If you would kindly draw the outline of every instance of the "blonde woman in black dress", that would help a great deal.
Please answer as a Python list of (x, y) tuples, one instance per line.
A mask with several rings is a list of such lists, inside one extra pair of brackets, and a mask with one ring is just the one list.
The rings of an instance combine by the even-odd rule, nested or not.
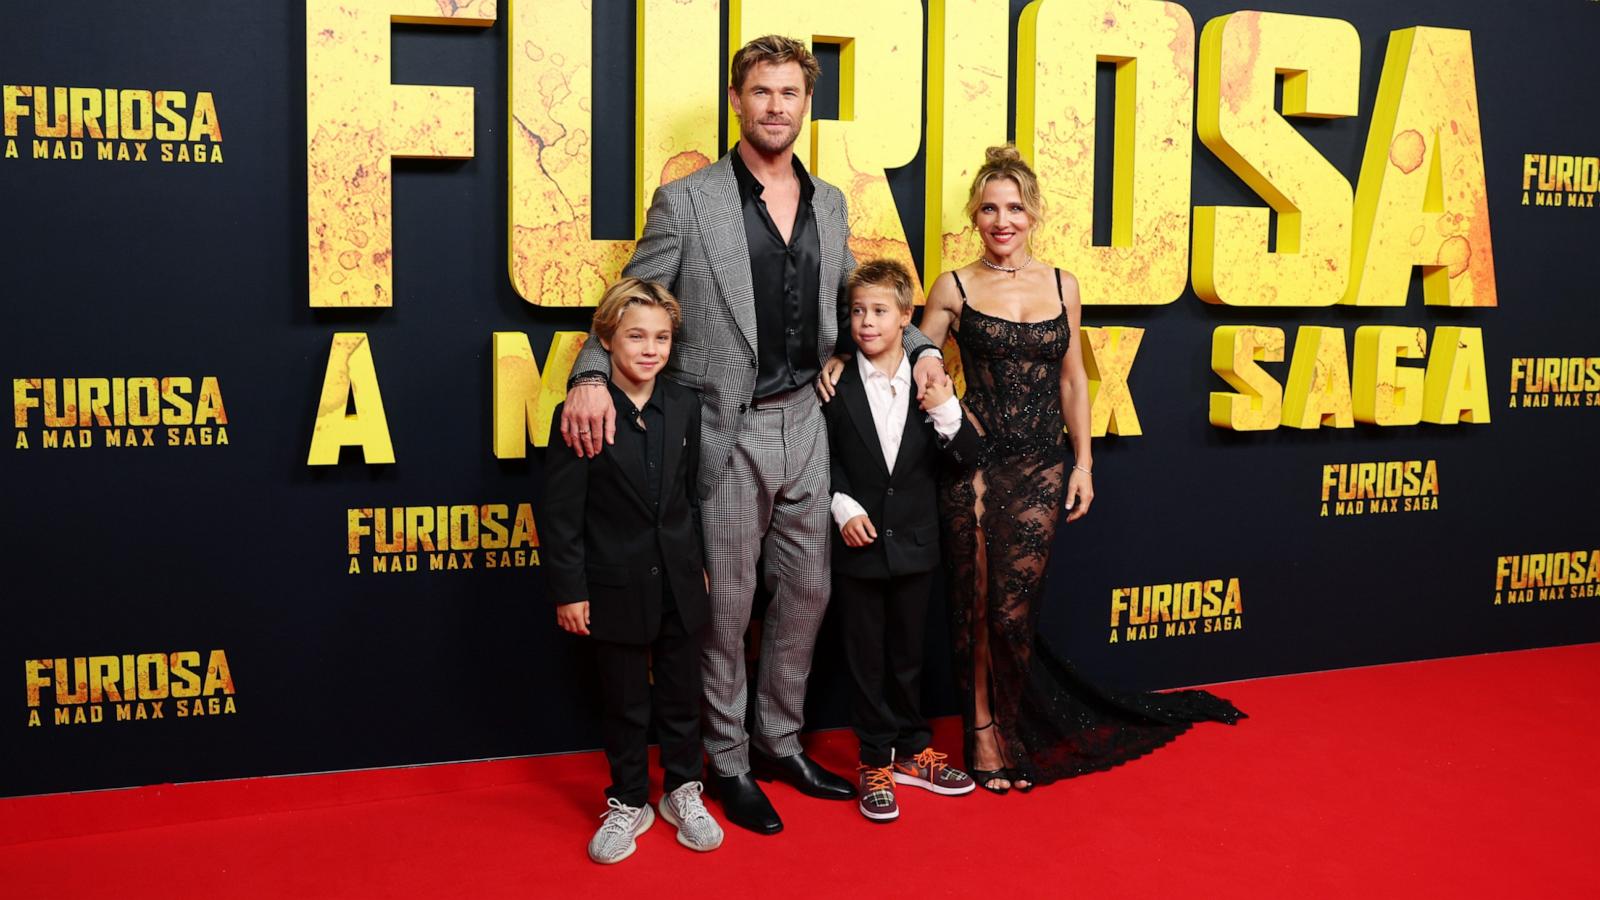
[[(920, 329), (938, 347), (952, 333), (960, 350), (965, 381), (964, 408), (986, 440), (977, 468), (941, 486), (945, 554), (952, 580), (950, 594), (956, 678), (962, 698), (967, 766), (981, 786), (998, 793), (1107, 768), (1164, 745), (1196, 720), (1234, 721), (1242, 715), (1228, 703), (1198, 690), (1161, 694), (1114, 694), (1087, 683), (1035, 636), (1047, 564), (1061, 513), (1072, 524), (1090, 511), (1094, 498), (1088, 379), (1079, 353), (1080, 300), (1076, 278), (1032, 257), (1028, 236), (1044, 215), (1037, 180), (1015, 147), (991, 147), (971, 189), (967, 210), (983, 242), (983, 256), (962, 268), (939, 276), (930, 290)], [(1057, 596), (1069, 594), (1068, 585), (1057, 585)]]

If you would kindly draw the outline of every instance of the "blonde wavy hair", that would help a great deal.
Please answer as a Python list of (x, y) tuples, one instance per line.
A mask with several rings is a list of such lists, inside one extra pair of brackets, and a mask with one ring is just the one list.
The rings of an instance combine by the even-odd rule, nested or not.
[(677, 300), (665, 287), (655, 283), (631, 277), (626, 277), (617, 281), (605, 292), (594, 313), (592, 325), (595, 335), (607, 342), (611, 341), (628, 309), (635, 306), (650, 306), (662, 308), (668, 315), (675, 334), (681, 323), (681, 309)]
[(985, 160), (974, 177), (966, 207), (969, 220), (975, 222), (984, 189), (993, 180), (1008, 178), (1018, 185), (1023, 205), (1034, 225), (1040, 224), (1044, 218), (1044, 204), (1037, 177), (1013, 144), (1007, 144), (989, 147), (985, 152)]

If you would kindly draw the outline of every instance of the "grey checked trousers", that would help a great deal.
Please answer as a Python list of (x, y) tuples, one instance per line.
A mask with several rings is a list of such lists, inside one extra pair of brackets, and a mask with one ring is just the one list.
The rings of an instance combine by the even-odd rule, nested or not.
[(764, 621), (756, 687), (754, 739), (760, 751), (780, 757), (799, 753), (804, 697), (816, 638), (828, 603), (830, 587), (830, 465), (826, 428), (817, 397), (808, 386), (749, 409), (723, 475), (701, 507), (710, 584), (711, 624), (704, 643), (705, 745), (717, 774), (736, 775), (749, 771), (749, 737), (746, 732), (747, 678), (743, 646), (752, 611), (758, 556), (763, 560), (765, 585), (772, 597)]

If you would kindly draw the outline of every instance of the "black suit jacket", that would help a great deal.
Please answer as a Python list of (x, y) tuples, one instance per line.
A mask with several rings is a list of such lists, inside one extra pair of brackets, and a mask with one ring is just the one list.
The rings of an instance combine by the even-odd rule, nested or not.
[(709, 618), (698, 493), (701, 403), (695, 392), (668, 379), (659, 379), (665, 428), (659, 505), (654, 509), (647, 496), (647, 476), (638, 460), (625, 460), (607, 444), (595, 458), (583, 459), (559, 441), (552, 441), (546, 456), (544, 502), (540, 518), (542, 566), (547, 576), (549, 599), (556, 605), (589, 600), (591, 636), (619, 643), (650, 643), (660, 632), (663, 586), (669, 586), (686, 631), (692, 633), (703, 627)]
[(836, 388), (836, 397), (823, 408), (829, 431), (832, 466), (832, 491), (846, 493), (864, 507), (879, 537), (866, 547), (852, 548), (845, 544), (836, 525), (832, 529), (834, 570), (854, 577), (881, 578), (930, 571), (940, 563), (937, 481), (942, 468), (967, 468), (975, 464), (981, 444), (979, 436), (963, 415), (960, 430), (946, 443), (940, 440), (929, 417), (911, 400), (893, 473), (887, 469), (864, 385), (855, 360), (846, 364)]

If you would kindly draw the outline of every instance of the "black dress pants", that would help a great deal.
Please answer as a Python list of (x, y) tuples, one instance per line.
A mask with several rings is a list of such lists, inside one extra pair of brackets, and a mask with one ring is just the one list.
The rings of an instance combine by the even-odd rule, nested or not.
[(601, 641), (595, 642), (603, 702), (603, 742), (613, 781), (605, 794), (635, 808), (649, 803), (647, 728), (653, 716), (660, 745), (665, 791), (669, 793), (686, 782), (702, 780), (703, 750), (700, 733), (701, 693), (701, 634), (687, 634), (676, 609), (665, 610), (660, 630), (651, 644), (626, 644)]
[(888, 766), (893, 758), (908, 759), (928, 747), (931, 731), (920, 711), (920, 686), (924, 655), (925, 626), (932, 572), (885, 578), (858, 578), (836, 572), (832, 604), (841, 609), (845, 631), (846, 657), (855, 687), (851, 722), (859, 743), (860, 762), (873, 767)]

